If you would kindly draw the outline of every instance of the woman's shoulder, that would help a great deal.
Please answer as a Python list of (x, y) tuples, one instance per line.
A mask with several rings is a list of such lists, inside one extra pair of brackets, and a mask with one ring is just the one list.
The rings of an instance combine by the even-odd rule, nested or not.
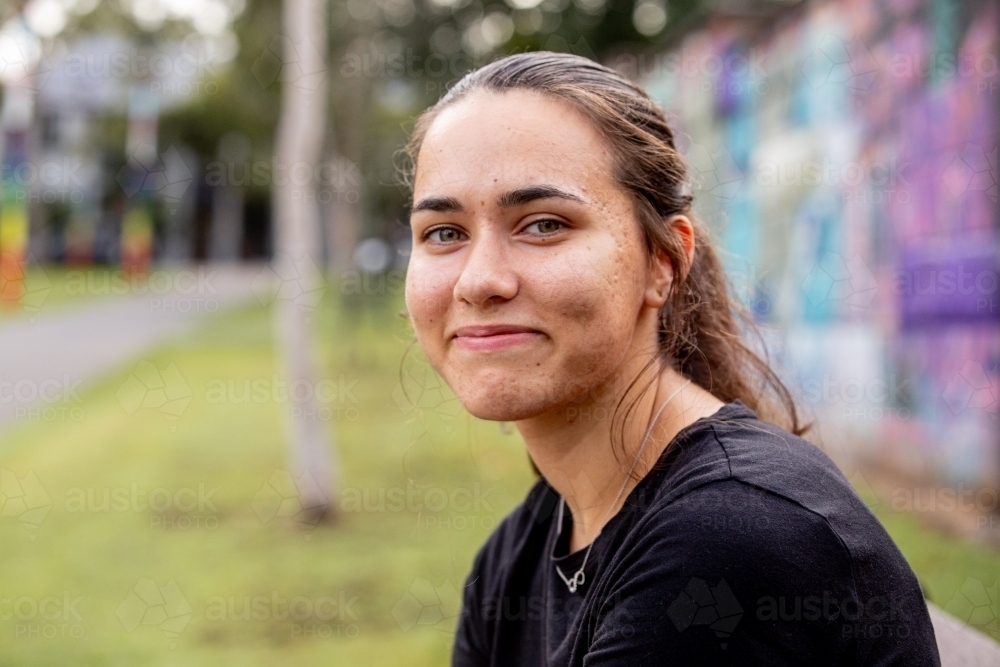
[[(759, 578), (767, 572), (783, 580), (796, 576), (831, 576), (834, 570), (853, 580), (852, 553), (837, 524), (782, 492), (775, 492), (732, 475), (702, 484), (668, 500), (655, 502), (631, 525), (622, 549), (626, 561), (649, 560), (672, 564), (683, 570), (698, 562), (720, 571), (736, 567)], [(789, 569), (796, 561), (810, 561), (814, 567)]]
[[(687, 659), (735, 650), (760, 659), (748, 659), (748, 664), (762, 664), (761, 645), (785, 647), (768, 653), (769, 664), (801, 664), (802, 656), (822, 656), (837, 664), (862, 664), (870, 659), (891, 664), (936, 665), (934, 635), (918, 580), (891, 538), (829, 459), (809, 442), (776, 428), (728, 424), (694, 449), (706, 449), (704, 458), (692, 457), (689, 465), (676, 470), (681, 493), (669, 484), (631, 523), (610, 565), (600, 597), (618, 610), (618, 623), (635, 629), (635, 636), (658, 636), (648, 647), (643, 639), (629, 650), (650, 652), (668, 648)], [(604, 636), (613, 632), (595, 627), (596, 646), (610, 653), (623, 648)]]
[[(776, 425), (762, 420), (740, 401), (736, 401), (740, 408), (734, 418), (712, 426), (712, 435), (722, 455), (727, 473), (722, 478), (729, 479), (757, 492), (756, 496), (772, 499), (771, 511), (788, 513), (802, 511), (823, 519), (822, 523), (843, 542), (846, 549), (856, 556), (874, 546), (896, 549), (881, 525), (834, 461), (815, 444)], [(740, 509), (737, 503), (732, 509)]]
[(775, 425), (759, 420), (755, 412), (738, 400), (726, 405), (720, 419), (704, 424), (697, 438), (690, 438), (659, 481), (646, 503), (648, 509), (636, 530), (653, 538), (662, 532), (669, 541), (674, 534), (688, 532), (690, 539), (677, 545), (680, 554), (690, 549), (694, 558), (702, 548), (743, 554), (745, 562), (820, 558), (832, 567), (834, 559), (849, 570), (861, 591), (874, 585), (881, 577), (915, 583), (915, 576), (889, 535), (833, 461), (814, 444)]
[[(680, 662), (711, 664), (733, 653), (743, 656), (738, 664), (885, 664), (935, 665), (933, 632), (920, 587), (911, 569), (873, 516), (856, 535), (868, 534), (873, 545), (862, 554), (852, 550), (841, 526), (793, 499), (732, 476), (704, 484), (667, 504), (651, 506), (630, 529), (610, 560), (597, 597), (603, 606), (594, 616), (609, 621), (592, 623), (593, 650), (610, 655), (632, 651), (636, 656), (672, 652)], [(616, 638), (625, 628), (629, 633), (628, 642)]]
[[(861, 528), (876, 520), (836, 464), (815, 444), (776, 425), (760, 420), (754, 411), (738, 399), (727, 404), (714, 416), (704, 420), (684, 435), (676, 452), (668, 452), (664, 473), (653, 491), (655, 498), (648, 502), (664, 507), (684, 496), (707, 492), (709, 484), (732, 481), (760, 491), (824, 518), (836, 532), (845, 534)], [(730, 509), (738, 513), (745, 511), (737, 504)], [(779, 502), (773, 509), (784, 506)]]
[[(668, 469), (641, 519), (633, 527), (618, 566), (619, 584), (627, 586), (633, 572), (659, 571), (663, 596), (687, 601), (677, 586), (692, 586), (694, 591), (705, 582), (730, 590), (745, 610), (762, 621), (772, 618), (775, 605), (836, 598), (841, 603), (872, 610), (839, 630), (856, 639), (868, 632), (909, 633), (920, 646), (934, 646), (920, 583), (890, 536), (837, 466), (818, 446), (773, 424), (762, 421), (740, 401), (706, 429)], [(883, 642), (870, 636), (859, 644), (862, 651)], [(884, 610), (892, 621), (884, 623)]]

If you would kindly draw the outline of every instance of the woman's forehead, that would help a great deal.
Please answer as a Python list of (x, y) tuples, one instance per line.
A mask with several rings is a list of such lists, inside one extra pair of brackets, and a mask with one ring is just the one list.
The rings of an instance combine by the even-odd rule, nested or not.
[(500, 94), (478, 92), (442, 110), (428, 130), (420, 150), (415, 177), (415, 199), (422, 192), (466, 185), (474, 185), (479, 189), (507, 189), (543, 182), (590, 190), (612, 188), (611, 156), (598, 130), (586, 117), (572, 109), (568, 103), (528, 91), (513, 90)]

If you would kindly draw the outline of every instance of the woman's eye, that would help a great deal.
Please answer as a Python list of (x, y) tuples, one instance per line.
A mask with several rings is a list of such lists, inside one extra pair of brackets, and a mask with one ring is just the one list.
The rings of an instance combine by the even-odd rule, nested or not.
[[(447, 244), (461, 240), (462, 232), (454, 227), (437, 227), (426, 232), (423, 237), (424, 240), (439, 244)], [(540, 229), (538, 235), (550, 235), (567, 226), (558, 220), (550, 219), (542, 219), (529, 224), (525, 229), (536, 226)]]
[[(457, 240), (460, 233), (458, 230), (452, 227), (440, 227), (428, 231), (424, 236), (424, 240), (431, 240), (440, 243), (448, 243)], [(433, 234), (441, 233), (445, 236), (436, 239), (432, 239)]]
[(564, 223), (553, 219), (544, 219), (533, 222), (524, 229), (538, 225), (542, 234), (550, 234), (558, 231), (563, 227), (565, 227)]

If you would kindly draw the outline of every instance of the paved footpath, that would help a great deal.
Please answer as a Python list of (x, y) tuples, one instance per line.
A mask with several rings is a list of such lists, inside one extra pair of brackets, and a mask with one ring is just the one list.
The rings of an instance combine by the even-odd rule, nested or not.
[[(183, 279), (177, 280), (176, 270), (159, 272), (163, 289), (149, 289), (147, 293), (87, 298), (30, 315), (23, 314), (0, 323), (0, 431), (44, 408), (71, 405), (77, 391), (87, 382), (140, 355), (145, 351), (191, 330), (208, 314), (257, 297), (250, 287), (261, 266), (232, 266), (182, 269)], [(166, 275), (174, 276), (168, 281), (161, 280)]]
[(967, 627), (954, 617), (930, 604), (929, 609), (941, 657), (942, 667), (1000, 667), (1000, 646), (989, 637)]

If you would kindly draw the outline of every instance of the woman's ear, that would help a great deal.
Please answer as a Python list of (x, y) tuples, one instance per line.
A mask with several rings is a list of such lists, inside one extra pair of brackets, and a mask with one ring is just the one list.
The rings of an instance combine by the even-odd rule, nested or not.
[(690, 267), (693, 261), (696, 243), (694, 226), (690, 219), (686, 216), (681, 214), (677, 214), (668, 219), (667, 224), (672, 228), (673, 232), (677, 234), (686, 255), (686, 266)]
[[(655, 256), (651, 261), (651, 269), (649, 285), (646, 294), (647, 304), (658, 309), (665, 304), (672, 285), (679, 273), (676, 268), (669, 254), (662, 249), (658, 249)], [(685, 256), (684, 273), (692, 264), (695, 248), (695, 233), (693, 224), (686, 216), (679, 214), (671, 217), (666, 222), (680, 242), (680, 247)]]
[(665, 304), (673, 281), (674, 272), (672, 260), (668, 254), (662, 249), (657, 249), (655, 256), (650, 261), (650, 275), (645, 296), (647, 305), (659, 309)]

